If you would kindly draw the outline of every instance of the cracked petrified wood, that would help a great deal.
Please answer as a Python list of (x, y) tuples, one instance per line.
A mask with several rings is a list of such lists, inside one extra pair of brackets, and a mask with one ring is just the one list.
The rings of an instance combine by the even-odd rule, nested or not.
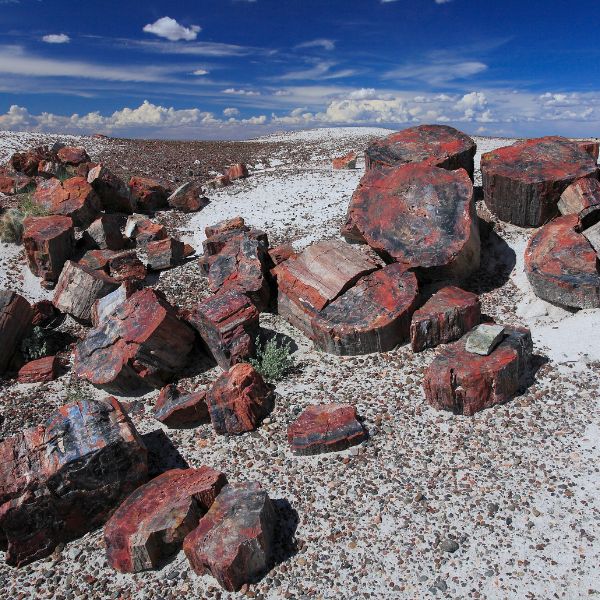
[(478, 269), (480, 262), (480, 242), (478, 224), (473, 197), (473, 186), (465, 170), (449, 171), (424, 164), (410, 164), (393, 170), (368, 172), (362, 179), (350, 202), (342, 235), (351, 241), (366, 243), (388, 260), (400, 263), (408, 269), (417, 269), (417, 273), (427, 279), (463, 279)]
[(19, 346), (23, 338), (27, 333), (32, 323), (33, 313), (32, 307), (27, 300), (15, 292), (6, 290), (0, 290), (0, 376), (5, 372), (16, 350)]
[(57, 155), (58, 159), (64, 164), (72, 166), (77, 166), (81, 164), (90, 162), (90, 158), (84, 147), (64, 146), (58, 150)]
[(202, 301), (195, 308), (190, 318), (190, 322), (198, 332), (220, 367), (226, 370), (237, 363), (246, 361), (255, 354), (255, 341), (259, 331), (259, 314), (258, 310), (245, 294), (235, 290), (227, 290), (218, 294), (213, 295)]
[(316, 243), (286, 260), (273, 269), (272, 273), (276, 277), (278, 290), (278, 313), (307, 336), (312, 337), (311, 319), (320, 311), (353, 285), (361, 277), (379, 268), (380, 264), (357, 247), (335, 239)]
[(331, 403), (323, 405), (309, 405), (300, 415), (297, 420), (288, 427), (287, 434), (288, 443), (294, 454), (303, 455), (313, 455), (343, 450), (360, 443), (368, 437), (366, 430), (358, 420), (355, 406)]
[(170, 207), (185, 212), (195, 212), (200, 210), (209, 204), (209, 200), (204, 195), (204, 191), (200, 184), (193, 182), (187, 182), (178, 188), (168, 197), (167, 201)]
[(83, 235), (83, 238), (89, 248), (106, 249), (117, 251), (124, 248), (126, 241), (121, 232), (121, 223), (122, 219), (118, 215), (104, 214), (93, 222), (86, 230)]
[(128, 185), (130, 190), (132, 202), (136, 210), (145, 213), (151, 213), (168, 207), (167, 199), (170, 194), (166, 187), (159, 182), (152, 179), (133, 176), (129, 181)]
[(557, 218), (540, 229), (531, 237), (525, 252), (525, 271), (536, 295), (546, 301), (563, 306), (575, 308), (600, 308), (600, 278), (598, 256), (585, 236), (577, 231), (579, 220), (577, 215), (568, 215)]
[(481, 163), (484, 197), (485, 202), (490, 211), (500, 219), (523, 227), (539, 227), (557, 215), (558, 211), (557, 205), (561, 195), (570, 184), (577, 179), (587, 177), (598, 177), (598, 169), (595, 160), (576, 143), (563, 138), (550, 136), (522, 141), (487, 153), (482, 156)]
[(431, 348), (457, 340), (474, 327), (479, 324), (481, 316), (480, 300), (477, 295), (453, 286), (446, 286), (437, 292), (418, 310), (413, 315), (410, 330), (411, 347), (414, 352), (419, 352), (427, 348)]
[(229, 591), (237, 591), (246, 583), (251, 583), (268, 571), (271, 566), (276, 519), (275, 509), (267, 493), (256, 482), (228, 485), (223, 488), (204, 517), (200, 521), (198, 527), (184, 539), (184, 551), (193, 570), (200, 575), (208, 573), (212, 574), (222, 587)]
[(131, 197), (131, 193), (129, 188), (123, 180), (122, 180), (106, 167), (99, 163), (89, 171), (87, 175), (87, 180), (92, 186), (100, 198), (103, 209), (108, 212), (114, 212), (128, 214), (132, 214), (135, 207), (134, 202)]
[(148, 263), (148, 267), (153, 270), (161, 270), (168, 269), (181, 263), (184, 258), (184, 243), (174, 238), (169, 238), (148, 243), (146, 249)]
[(470, 353), (465, 349), (466, 341), (465, 337), (455, 343), (444, 346), (426, 371), (424, 382), (425, 395), (428, 402), (436, 408), (470, 416), (481, 410), (511, 400), (524, 385), (529, 371), (533, 347), (530, 332), (527, 328), (513, 327), (506, 327), (504, 340), (487, 356)]
[(568, 186), (562, 194), (558, 202), (558, 209), (562, 215), (573, 214), (579, 214), (588, 209), (594, 209), (600, 212), (600, 180), (593, 178), (583, 178), (577, 180)]
[(175, 469), (165, 472), (138, 488), (125, 499), (106, 524), (104, 530), (107, 561), (117, 571), (131, 573), (155, 568), (159, 563), (181, 549), (184, 538), (197, 527), (199, 520), (208, 510), (221, 490), (227, 483), (226, 475), (205, 466), (195, 469)]
[(415, 274), (407, 271), (400, 264), (391, 264), (362, 278), (351, 288), (318, 313), (311, 322), (315, 346), (323, 351), (340, 355), (355, 355), (388, 351), (408, 340), (411, 316), (418, 304), (418, 283)]
[(209, 418), (208, 408), (206, 402), (206, 391), (202, 390), (190, 393), (183, 390), (174, 384), (169, 384), (160, 391), (154, 409), (154, 417), (162, 423), (173, 428), (182, 427), (202, 421), (207, 421)]
[(112, 397), (101, 401), (85, 400), (58, 408), (49, 418), (43, 426), (27, 429), (0, 443), (0, 545), (6, 552), (6, 563), (15, 566), (21, 566), (51, 554), (57, 545), (75, 539), (103, 524), (122, 499), (147, 480), (147, 452), (133, 425), (117, 400)]
[(66, 261), (72, 256), (75, 244), (73, 222), (71, 218), (66, 216), (46, 216), (44, 217), (29, 217), (24, 220), (24, 229), (23, 242), (31, 272), (46, 282), (57, 282)]
[(267, 416), (272, 408), (273, 402), (272, 392), (259, 373), (249, 363), (239, 363), (229, 369), (215, 380), (207, 395), (207, 404), (212, 424), (217, 434), (227, 434), (231, 435), (240, 434), (254, 430), (262, 419)]
[(75, 347), (74, 372), (99, 387), (118, 393), (127, 394), (149, 387), (159, 388), (164, 385), (187, 364), (194, 342), (194, 331), (179, 318), (176, 311), (159, 292), (148, 287), (133, 294), (106, 318), (103, 325), (89, 331), (87, 337)]
[(38, 383), (51, 381), (57, 378), (58, 374), (59, 364), (57, 356), (46, 356), (26, 363), (19, 371), (17, 379), (19, 383)]
[(462, 168), (473, 178), (474, 168), (474, 158), (477, 147), (475, 143), (470, 137), (454, 128), (443, 125), (423, 125), (403, 130), (371, 143), (365, 153), (366, 170), (384, 167), (396, 167), (404, 164), (425, 162), (430, 165), (450, 170)]

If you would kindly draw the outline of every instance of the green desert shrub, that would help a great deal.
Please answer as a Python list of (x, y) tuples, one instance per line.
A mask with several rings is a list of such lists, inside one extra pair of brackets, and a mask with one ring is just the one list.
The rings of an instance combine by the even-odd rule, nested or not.
[(32, 330), (28, 337), (23, 340), (21, 344), (21, 351), (27, 361), (36, 360), (52, 354), (53, 350), (53, 346), (51, 341), (42, 327), (35, 326)]
[(294, 360), (291, 354), (291, 342), (289, 341), (278, 345), (276, 338), (274, 337), (267, 341), (265, 345), (261, 345), (260, 337), (256, 338), (256, 359), (249, 359), (253, 367), (268, 381), (275, 381), (279, 380), (294, 367)]
[(49, 214), (47, 210), (43, 207), (36, 203), (33, 198), (33, 194), (25, 194), (20, 200), (19, 205), (19, 209), (22, 214), (26, 217), (31, 216), (45, 216)]
[(23, 222), (25, 215), (20, 210), (12, 208), (4, 212), (0, 218), (0, 239), (2, 242), (19, 244), (22, 240), (24, 231)]

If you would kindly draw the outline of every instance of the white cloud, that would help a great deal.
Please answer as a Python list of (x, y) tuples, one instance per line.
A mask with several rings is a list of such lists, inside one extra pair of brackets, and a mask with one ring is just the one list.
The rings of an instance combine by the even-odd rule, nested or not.
[(0, 115), (0, 129), (6, 129), (17, 128), (29, 125), (31, 121), (29, 113), (26, 108), (20, 107), (16, 105), (11, 105), (7, 113), (3, 115)]
[(357, 71), (353, 69), (346, 69), (338, 71), (331, 71), (338, 64), (332, 61), (322, 61), (316, 63), (314, 66), (307, 69), (292, 71), (273, 78), (280, 81), (299, 80), (323, 80), (336, 79), (348, 77), (355, 75)]
[(197, 34), (201, 31), (201, 27), (197, 25), (193, 25), (186, 27), (180, 24), (173, 18), (165, 16), (150, 24), (145, 25), (143, 29), (144, 32), (153, 34), (171, 41), (177, 41), (182, 40), (191, 41), (197, 39)]
[(331, 50), (335, 49), (335, 41), (330, 39), (322, 38), (311, 40), (311, 41), (304, 42), (294, 47), (298, 49), (322, 48), (326, 50)]
[(204, 69), (198, 69), (194, 71), (193, 72), (192, 74), (197, 76), (201, 76), (209, 74), (209, 71), (208, 71)]
[(464, 79), (481, 73), (488, 68), (486, 64), (478, 61), (462, 60), (440, 57), (434, 57), (426, 62), (414, 63), (402, 65), (385, 73), (383, 78), (398, 80), (418, 80), (433, 85), (437, 85), (444, 84), (459, 79)]
[(235, 116), (239, 115), (239, 110), (236, 108), (227, 108), (223, 110), (223, 112), (224, 116), (229, 117)]
[(232, 88), (228, 88), (224, 90), (223, 89), (222, 93), (230, 95), (253, 96), (261, 96), (260, 92), (251, 90), (247, 90)]
[(67, 35), (62, 33), (60, 34), (49, 34), (42, 37), (42, 41), (52, 44), (62, 44), (70, 42), (70, 37)]

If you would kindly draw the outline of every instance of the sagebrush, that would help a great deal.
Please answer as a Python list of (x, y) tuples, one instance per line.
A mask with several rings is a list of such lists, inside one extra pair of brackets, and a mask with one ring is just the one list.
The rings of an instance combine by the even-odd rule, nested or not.
[(253, 367), (262, 375), (264, 379), (271, 381), (276, 381), (280, 379), (294, 367), (294, 360), (291, 355), (292, 351), (290, 341), (278, 345), (276, 338), (270, 338), (263, 347), (259, 337), (256, 340), (256, 358), (249, 360)]
[(45, 330), (39, 326), (35, 326), (32, 330), (28, 337), (23, 340), (21, 344), (21, 352), (27, 360), (36, 360), (52, 354), (53, 350), (53, 345), (51, 340), (47, 335)]
[(4, 212), (0, 218), (0, 239), (2, 242), (19, 244), (22, 240), (24, 231), (23, 222), (25, 215), (20, 210), (12, 208)]

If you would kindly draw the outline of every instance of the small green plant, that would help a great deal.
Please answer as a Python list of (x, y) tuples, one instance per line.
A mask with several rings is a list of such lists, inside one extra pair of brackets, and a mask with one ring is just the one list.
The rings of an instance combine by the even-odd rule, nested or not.
[(20, 244), (22, 240), (24, 230), (23, 223), (25, 216), (20, 210), (12, 208), (14, 209), (8, 209), (0, 218), (0, 240), (6, 243)]
[(53, 350), (53, 346), (51, 341), (46, 334), (45, 330), (41, 327), (35, 325), (28, 337), (23, 340), (21, 344), (21, 351), (27, 361), (36, 360), (52, 354)]
[(73, 404), (84, 401), (88, 398), (88, 395), (81, 384), (81, 383), (75, 380), (68, 385), (65, 390), (65, 400), (67, 404)]
[(19, 209), (22, 214), (26, 217), (31, 216), (45, 216), (49, 214), (47, 210), (42, 206), (36, 203), (33, 198), (33, 194), (29, 193), (23, 195), (19, 203)]
[(263, 347), (260, 341), (260, 337), (256, 338), (256, 359), (249, 359), (253, 367), (268, 381), (275, 381), (279, 380), (294, 367), (294, 360), (291, 354), (291, 341), (283, 343), (279, 346), (275, 337), (269, 339)]

